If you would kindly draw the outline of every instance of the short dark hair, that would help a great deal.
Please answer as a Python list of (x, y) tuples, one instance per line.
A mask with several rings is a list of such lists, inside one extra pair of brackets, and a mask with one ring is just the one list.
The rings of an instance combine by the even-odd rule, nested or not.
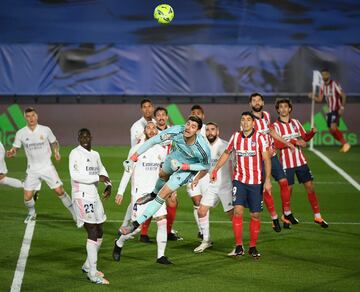
[(37, 113), (38, 112), (34, 109), (36, 108), (31, 107), (27, 107), (24, 111), (24, 114), (31, 113), (29, 112), (33, 112)]
[(151, 100), (146, 98), (147, 99), (142, 99), (140, 104), (141, 108), (145, 103), (149, 103), (152, 104), (152, 101)]
[(323, 68), (322, 67), (321, 72), (326, 72), (330, 73), (329, 69), (327, 68)]
[(200, 110), (204, 115), (204, 110), (200, 105), (196, 104), (191, 107), (191, 111), (196, 110)]
[(154, 116), (156, 116), (157, 112), (162, 111), (163, 111), (167, 114), (165, 115), (168, 115), (168, 112), (166, 108), (162, 107), (160, 107), (160, 106), (156, 108), (154, 112)]
[(81, 134), (85, 132), (89, 134), (91, 137), (91, 133), (89, 129), (87, 128), (81, 128), (78, 132), (78, 136), (79, 138)]
[(241, 117), (245, 116), (249, 116), (253, 119), (251, 120), (254, 120), (254, 118), (253, 114), (249, 111), (246, 111), (242, 113), (241, 116)]
[(275, 107), (278, 112), (279, 106), (279, 105), (283, 103), (287, 103), (290, 109), (292, 110), (292, 103), (290, 99), (288, 98), (277, 98), (275, 103)]
[(197, 123), (198, 125), (198, 129), (201, 129), (203, 125), (203, 124), (202, 120), (198, 117), (193, 115), (190, 115), (187, 120), (188, 122), (189, 120)]
[(249, 97), (249, 102), (251, 102), (253, 97), (258, 96), (260, 96), (263, 102), (264, 100), (264, 99), (263, 95), (257, 92), (252, 93)]
[(217, 123), (213, 122), (209, 121), (211, 122), (207, 122), (206, 125), (206, 126), (211, 125), (216, 126), (214, 127), (219, 128), (219, 125)]

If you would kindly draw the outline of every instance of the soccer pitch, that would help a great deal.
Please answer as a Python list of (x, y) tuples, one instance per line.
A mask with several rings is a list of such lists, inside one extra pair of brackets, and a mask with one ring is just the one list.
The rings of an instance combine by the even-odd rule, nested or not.
[[(108, 220), (104, 226), (104, 241), (99, 254), (98, 268), (103, 271), (110, 282), (110, 286), (101, 287), (89, 282), (80, 269), (86, 256), (86, 230), (76, 228), (69, 213), (44, 183), (36, 207), (38, 215), (22, 285), (22, 291), (96, 291), (100, 290), (127, 291), (164, 291), (170, 289), (176, 291), (252, 291), (256, 289), (270, 291), (298, 290), (335, 291), (360, 291), (360, 193), (336, 172), (310, 151), (304, 151), (315, 179), (315, 187), (323, 217), (330, 225), (328, 229), (324, 229), (312, 222), (313, 216), (303, 185), (296, 185), (292, 197), (292, 209), (301, 224), (277, 234), (272, 230), (267, 210), (262, 213), (262, 226), (257, 246), (262, 255), (261, 260), (254, 260), (248, 255), (234, 259), (226, 255), (235, 246), (231, 225), (221, 206), (210, 211), (211, 235), (215, 246), (201, 254), (194, 254), (193, 249), (199, 244), (191, 201), (183, 188), (178, 192), (179, 206), (174, 228), (184, 237), (184, 241), (168, 242), (166, 254), (175, 265), (167, 266), (156, 264), (156, 244), (145, 244), (133, 239), (125, 245), (120, 263), (112, 260), (112, 250), (117, 229), (121, 222), (130, 199), (129, 188), (122, 206), (115, 205), (114, 199), (122, 172), (122, 161), (126, 158), (128, 147), (93, 147), (99, 152), (113, 182), (113, 195), (104, 205)], [(0, 254), (0, 291), (9, 291), (12, 283), (26, 226), (23, 222), (27, 212), (23, 204), (22, 191), (0, 185), (1, 203), (0, 207), (1, 229)], [(354, 146), (348, 154), (339, 153), (337, 147), (317, 148), (358, 182), (360, 182), (360, 147)], [(24, 179), (25, 154), (21, 150), (15, 159), (7, 160), (9, 176)], [(62, 147), (62, 161), (54, 163), (70, 195), (70, 183), (68, 169), (68, 155), (72, 147)], [(273, 192), (278, 214), (281, 209), (278, 187), (274, 182)], [(244, 245), (248, 248), (248, 223), (244, 227)], [(152, 223), (149, 237), (155, 238), (156, 224)]]

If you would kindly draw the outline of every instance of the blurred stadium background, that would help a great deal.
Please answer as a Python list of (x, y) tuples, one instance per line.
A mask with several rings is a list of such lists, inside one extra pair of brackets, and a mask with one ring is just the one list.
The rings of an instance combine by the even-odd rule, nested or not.
[[(291, 97), (295, 105), (294, 116), (310, 128), (310, 101), (307, 96), (312, 88), (312, 71), (326, 67), (347, 93), (348, 101), (340, 128), (351, 145), (358, 145), (360, 132), (360, 33), (360, 2), (355, 0), (335, 1), (265, 0), (182, 0), (164, 1), (175, 9), (175, 17), (171, 25), (159, 25), (153, 19), (153, 8), (163, 1), (137, 0), (2, 0), (0, 6), (0, 139), (6, 148), (10, 147), (16, 130), (26, 125), (21, 112), (28, 105), (37, 107), (41, 122), (51, 127), (62, 145), (76, 145), (76, 131), (82, 127), (88, 127), (112, 177), (120, 178), (121, 162), (126, 156), (130, 139), (129, 128), (140, 116), (140, 100), (151, 97), (155, 105), (167, 106), (172, 124), (182, 123), (193, 104), (201, 104), (205, 110), (206, 120), (220, 123), (222, 138), (228, 139), (233, 131), (238, 129), (240, 112), (248, 109), (248, 95), (257, 90), (265, 95), (265, 110), (275, 115), (273, 103), (277, 96)], [(194, 286), (194, 291), (234, 290), (237, 285), (243, 289), (284, 290), (359, 290), (360, 252), (358, 244), (360, 217), (357, 211), (359, 192), (311, 153), (307, 152), (315, 176), (319, 197), (326, 219), (332, 224), (327, 234), (308, 223), (312, 218), (302, 187), (296, 186), (294, 199), (299, 217), (305, 223), (292, 233), (273, 234), (270, 223), (263, 226), (260, 242), (264, 259), (255, 266), (247, 259), (242, 265), (223, 256), (231, 249), (233, 242), (230, 225), (214, 224), (214, 252), (198, 257), (193, 255), (195, 226), (192, 222), (191, 205), (183, 190), (177, 226), (186, 240), (181, 244), (169, 244), (169, 256), (178, 266), (171, 270), (158, 269), (153, 262), (154, 251), (132, 244), (123, 267), (111, 261), (112, 238), (126, 207), (116, 208), (112, 201), (105, 204), (110, 222), (105, 226), (107, 239), (99, 258), (116, 290), (144, 291), (144, 282), (149, 291), (161, 291), (174, 285), (176, 291), (185, 291)], [(77, 270), (85, 252), (83, 248), (84, 234), (74, 229), (65, 211), (45, 187), (39, 204), (39, 218), (23, 284), (24, 290), (40, 291), (97, 291)], [(19, 191), (2, 186), (0, 193), (7, 200), (1, 203), (1, 233), (5, 237), (0, 243), (0, 290), (7, 291), (11, 284), (25, 228), (22, 222), (26, 212)], [(319, 104), (315, 111), (315, 125), (319, 130), (314, 144), (359, 182), (360, 147), (353, 147), (348, 156), (340, 156), (337, 147), (323, 147), (337, 144), (327, 130), (325, 119), (325, 104)], [(16, 160), (8, 161), (9, 172), (20, 179), (24, 177), (25, 162), (22, 155)], [(68, 191), (67, 154), (71, 147), (63, 147), (63, 162), (57, 166)], [(227, 220), (219, 208), (211, 214), (213, 220)], [(268, 213), (264, 212), (263, 217), (266, 223)]]

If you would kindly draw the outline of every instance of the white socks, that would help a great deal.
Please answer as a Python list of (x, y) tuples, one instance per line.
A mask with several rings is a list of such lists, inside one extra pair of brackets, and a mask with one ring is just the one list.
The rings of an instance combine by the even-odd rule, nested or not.
[(197, 206), (193, 205), (194, 210), (193, 208), (194, 217), (199, 231), (201, 234), (202, 232), (199, 222), (198, 212), (199, 206)]
[(63, 192), (65, 193), (61, 196), (59, 196), (59, 198), (62, 202), (64, 206), (68, 209), (72, 216), (74, 221), (76, 222), (77, 221), (75, 211), (74, 211), (72, 202), (70, 198), (66, 192)]
[(28, 208), (28, 214), (32, 215), (35, 214), (35, 202), (33, 198), (30, 198), (32, 199), (28, 201), (24, 201), (25, 206)]
[(133, 206), (132, 203), (129, 203), (125, 216), (123, 220), (123, 222), (121, 226), (121, 227), (128, 226), (130, 222), (132, 213)]
[(89, 273), (91, 277), (95, 277), (96, 275), (97, 269), (97, 265), (98, 247), (98, 243), (92, 240), (88, 239), (87, 240), (86, 246), (87, 254), (87, 261), (89, 265)]
[(210, 239), (209, 219), (209, 212), (208, 210), (205, 217), (199, 218), (199, 223), (201, 230), (202, 235), (203, 233), (203, 240), (205, 241), (209, 241)]
[(116, 240), (116, 245), (121, 248), (124, 246), (125, 241), (126, 241), (133, 238), (136, 234), (140, 232), (141, 228), (138, 228), (131, 233), (125, 235), (121, 235), (117, 241)]
[(157, 234), (156, 238), (157, 242), (157, 258), (160, 258), (165, 255), (165, 251), (167, 243), (167, 219), (165, 218), (158, 221), (157, 222)]
[(18, 188), (23, 188), (23, 184), (20, 180), (13, 178), (5, 176), (4, 178), (0, 180), (0, 184), (7, 185), (11, 187)]

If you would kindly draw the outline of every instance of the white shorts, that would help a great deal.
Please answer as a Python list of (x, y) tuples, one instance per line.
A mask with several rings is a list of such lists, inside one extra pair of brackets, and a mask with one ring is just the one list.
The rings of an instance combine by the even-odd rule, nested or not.
[(221, 202), (225, 213), (233, 209), (232, 196), (232, 186), (228, 185), (224, 187), (218, 186), (215, 187), (210, 184), (206, 191), (203, 195), (200, 204), (206, 206), (214, 208), (221, 200)]
[(6, 164), (4, 160), (0, 158), (0, 174), (7, 174), (8, 171), (7, 168)]
[(61, 181), (55, 168), (52, 164), (51, 166), (45, 169), (43, 169), (39, 171), (34, 171), (28, 170), (24, 183), (24, 190), (26, 191), (30, 191), (37, 190), (41, 184), (42, 179), (46, 182), (50, 189), (54, 189), (63, 185), (62, 181)]
[(99, 197), (94, 199), (82, 198), (73, 198), (73, 206), (77, 219), (76, 223), (78, 228), (82, 227), (86, 223), (94, 224), (98, 224), (102, 223), (106, 221), (106, 217), (102, 203)]
[[(142, 215), (148, 205), (151, 201), (143, 205), (137, 205), (137, 203), (134, 207), (134, 202), (132, 202), (132, 215), (131, 220), (134, 221), (136, 220), (138, 216)], [(154, 217), (166, 216), (167, 214), (166, 202), (164, 202), (160, 208), (153, 216)]]
[(188, 183), (186, 187), (187, 188), (187, 192), (190, 197), (199, 196), (197, 195), (202, 195), (205, 193), (206, 193), (208, 186), (210, 182), (210, 178), (209, 174), (206, 174), (199, 182), (197, 186), (192, 189), (191, 188), (191, 183)]

